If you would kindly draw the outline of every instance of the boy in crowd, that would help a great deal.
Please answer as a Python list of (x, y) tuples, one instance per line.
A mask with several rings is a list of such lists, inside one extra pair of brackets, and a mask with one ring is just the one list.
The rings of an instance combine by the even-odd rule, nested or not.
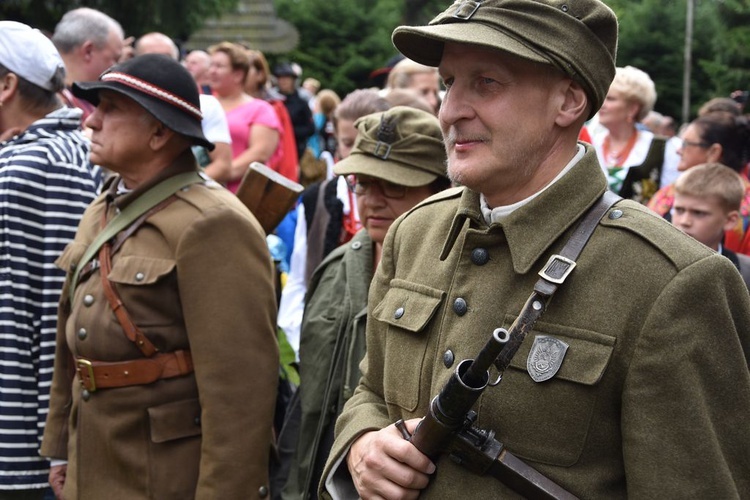
[(683, 232), (730, 259), (740, 272), (746, 283), (750, 289), (750, 257), (735, 253), (723, 247), (722, 243), (725, 231), (733, 229), (737, 223), (741, 202), (745, 193), (744, 185), (738, 174), (728, 167), (719, 163), (707, 163), (689, 169), (680, 176), (675, 185), (675, 198), (672, 210), (672, 223)]

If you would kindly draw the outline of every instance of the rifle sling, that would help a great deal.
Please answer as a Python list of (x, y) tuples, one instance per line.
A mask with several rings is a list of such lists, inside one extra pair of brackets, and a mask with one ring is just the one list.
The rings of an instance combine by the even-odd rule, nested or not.
[(533, 291), (508, 333), (509, 339), (495, 361), (495, 365), (501, 377), (505, 370), (520, 347), (528, 333), (545, 311), (551, 298), (573, 269), (579, 256), (591, 237), (600, 220), (609, 209), (622, 198), (608, 189), (589, 210), (574, 231), (559, 254), (552, 255), (539, 274), (540, 278), (536, 283)]

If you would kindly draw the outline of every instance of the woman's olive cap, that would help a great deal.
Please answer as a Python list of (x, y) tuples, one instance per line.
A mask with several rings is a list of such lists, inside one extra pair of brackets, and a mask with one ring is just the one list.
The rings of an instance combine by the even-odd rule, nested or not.
[(339, 175), (362, 174), (382, 179), (401, 185), (411, 187), (428, 185), (439, 177), (447, 178), (446, 169), (446, 154), (438, 119), (430, 113), (412, 107), (398, 106), (386, 111), (364, 116), (355, 122), (358, 134), (350, 155), (334, 165), (334, 172)]
[(429, 66), (439, 66), (445, 42), (465, 43), (504, 51), (534, 62), (554, 65), (583, 86), (592, 105), (591, 116), (601, 107), (614, 76), (618, 29), (616, 15), (600, 0), (457, 0), (445, 11), (432, 20), (428, 26), (413, 27), (401, 26), (394, 31), (392, 39), (395, 47), (408, 58)]

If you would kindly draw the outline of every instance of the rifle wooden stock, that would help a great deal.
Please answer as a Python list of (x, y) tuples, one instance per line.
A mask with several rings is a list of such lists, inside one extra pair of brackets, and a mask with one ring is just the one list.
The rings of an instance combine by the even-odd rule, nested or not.
[(303, 186), (283, 176), (277, 172), (258, 162), (253, 162), (248, 169), (244, 176), (236, 194), (239, 199), (252, 212), (267, 234), (277, 226), (292, 207), (303, 190)]

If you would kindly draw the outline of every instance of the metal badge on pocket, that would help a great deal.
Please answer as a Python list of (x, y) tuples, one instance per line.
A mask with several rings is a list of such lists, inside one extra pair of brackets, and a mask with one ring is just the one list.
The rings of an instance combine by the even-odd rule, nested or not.
[(534, 340), (531, 350), (527, 359), (527, 370), (532, 379), (536, 382), (542, 382), (554, 377), (562, 364), (565, 355), (569, 345), (561, 340), (552, 337), (541, 335), (537, 335)]

